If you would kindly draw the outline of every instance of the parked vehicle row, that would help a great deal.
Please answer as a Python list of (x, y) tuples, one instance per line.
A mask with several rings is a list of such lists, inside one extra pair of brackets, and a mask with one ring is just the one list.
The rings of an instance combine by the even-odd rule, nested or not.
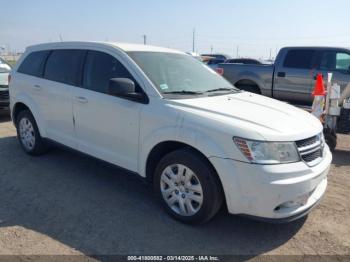
[(53, 141), (121, 167), (139, 175), (153, 184), (154, 189), (167, 212), (178, 220), (188, 223), (199, 223), (207, 221), (215, 215), (224, 203), (231, 214), (238, 214), (273, 222), (287, 222), (305, 215), (318, 203), (326, 191), (328, 174), (332, 156), (322, 134), (322, 125), (315, 117), (297, 108), (270, 98), (241, 91), (203, 64), (185, 53), (174, 50), (143, 45), (79, 42), (45, 44), (29, 47), (11, 72), (10, 91), (11, 112), (21, 146), (27, 154), (38, 155), (45, 152), (48, 141)]
[(311, 105), (313, 99), (312, 92), (316, 75), (320, 73), (326, 77), (328, 72), (333, 72), (333, 81), (339, 84), (342, 91), (350, 81), (350, 50), (342, 48), (314, 47), (287, 47), (281, 49), (273, 65), (256, 65), (220, 64), (218, 67), (222, 68), (223, 76), (229, 81), (237, 87), (241, 89), (297, 104), (302, 104)]
[(7, 113), (9, 110), (9, 97), (8, 82), (8, 78), (11, 67), (6, 61), (1, 58), (0, 59), (0, 113)]

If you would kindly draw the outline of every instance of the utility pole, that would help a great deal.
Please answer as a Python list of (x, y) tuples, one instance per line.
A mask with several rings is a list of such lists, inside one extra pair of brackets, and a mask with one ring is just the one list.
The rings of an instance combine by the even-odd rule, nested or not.
[(237, 46), (236, 53), (236, 57), (239, 58), (239, 46)]
[(147, 35), (142, 35), (143, 37), (144, 45), (148, 44), (147, 43)]
[(193, 46), (192, 51), (195, 52), (195, 27), (193, 30)]
[(269, 60), (273, 59), (272, 58), (272, 48), (270, 48), (270, 53)]
[(211, 45), (211, 54), (213, 54), (213, 45)]

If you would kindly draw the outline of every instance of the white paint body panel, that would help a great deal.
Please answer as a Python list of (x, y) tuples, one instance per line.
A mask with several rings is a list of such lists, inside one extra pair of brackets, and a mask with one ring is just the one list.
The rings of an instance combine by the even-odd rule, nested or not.
[[(175, 50), (155, 47), (125, 44), (84, 42), (41, 44), (28, 48), (13, 71), (10, 85), (11, 109), (19, 102), (28, 106), (36, 119), (42, 136), (56, 141), (111, 163), (133, 171), (144, 177), (146, 176), (146, 162), (151, 150), (160, 143), (168, 141), (176, 141), (184, 143), (195, 148), (206, 156), (216, 169), (223, 186), (228, 207), (230, 213), (274, 218), (287, 217), (303, 210), (292, 211), (279, 216), (270, 212), (272, 205), (318, 188), (315, 198), (320, 199), (325, 190), (327, 175), (332, 157), (327, 147), (325, 151), (326, 155), (321, 163), (312, 168), (301, 162), (290, 164), (267, 166), (249, 164), (232, 140), (234, 136), (265, 141), (295, 141), (311, 137), (322, 132), (322, 124), (311, 115), (299, 109), (276, 100), (246, 92), (228, 95), (199, 98), (175, 100), (164, 99), (143, 72), (127, 55), (126, 51), (168, 52), (181, 53)], [(70, 48), (97, 50), (113, 55), (126, 67), (142, 87), (149, 98), (149, 104), (141, 104), (95, 92), (17, 73), (17, 68), (29, 52), (40, 50), (65, 49)], [(76, 99), (81, 96), (89, 101), (83, 104)], [(283, 185), (277, 186), (275, 181), (284, 181)], [(33, 87), (37, 84), (41, 86), (41, 91)], [(303, 182), (297, 182), (303, 176)]]

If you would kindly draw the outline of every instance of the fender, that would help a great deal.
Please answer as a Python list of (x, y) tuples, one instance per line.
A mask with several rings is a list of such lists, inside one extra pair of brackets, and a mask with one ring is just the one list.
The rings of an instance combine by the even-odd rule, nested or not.
[[(237, 176), (237, 172), (235, 168), (235, 162), (224, 158), (225, 150), (216, 143), (208, 136), (196, 129), (179, 127), (175, 128), (173, 127), (169, 127), (160, 129), (148, 136), (146, 136), (141, 144), (140, 152), (139, 175), (145, 178), (146, 176), (146, 170), (147, 160), (150, 153), (158, 144), (165, 142), (179, 142), (185, 144), (194, 148), (204, 155), (215, 169), (226, 197), (230, 191), (232, 195), (237, 195), (235, 199), (239, 199), (239, 195), (241, 191), (239, 177)], [(228, 165), (228, 161), (232, 169), (232, 173), (228, 174), (224, 172), (220, 169), (223, 163)], [(226, 199), (226, 204), (230, 207), (236, 204), (230, 199)], [(170, 134), (173, 134), (177, 132), (176, 139)]]
[(200, 152), (210, 160), (210, 157), (222, 157), (225, 155), (225, 151), (219, 144), (214, 141), (209, 137), (202, 132), (197, 129), (190, 128), (186, 128), (182, 126), (174, 127), (167, 127), (161, 128), (150, 133), (146, 136), (142, 138), (140, 142), (139, 163), (139, 173), (142, 177), (146, 177), (146, 170), (147, 160), (150, 153), (158, 144), (165, 142), (179, 142), (185, 144), (194, 148)]
[[(46, 137), (46, 127), (45, 122), (36, 102), (29, 96), (23, 92), (19, 92), (21, 93), (16, 94), (15, 98), (13, 102), (12, 110), (12, 114), (13, 114), (17, 103), (22, 103), (26, 105), (29, 109), (33, 115), (38, 127), (40, 134), (42, 137)], [(13, 115), (12, 115), (12, 119), (14, 119)]]
[(242, 80), (249, 80), (256, 83), (259, 87), (260, 88), (267, 88), (264, 85), (263, 81), (262, 81), (260, 76), (253, 72), (250, 72), (246, 71), (244, 72), (243, 72), (238, 75), (238, 79), (240, 79), (236, 82), (238, 82)]
[(239, 79), (236, 83), (242, 80), (248, 80), (253, 82), (258, 86), (260, 90), (262, 95), (269, 96), (271, 96), (271, 87), (267, 86), (266, 85), (263, 79), (257, 74), (253, 72), (244, 71), (238, 75), (237, 79)]

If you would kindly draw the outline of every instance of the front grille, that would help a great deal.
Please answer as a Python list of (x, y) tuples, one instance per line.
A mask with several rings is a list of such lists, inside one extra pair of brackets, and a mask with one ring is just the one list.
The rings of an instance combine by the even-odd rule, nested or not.
[(305, 162), (311, 162), (317, 159), (317, 158), (321, 158), (322, 157), (322, 153), (321, 149), (319, 149), (316, 151), (302, 156), (302, 157)]
[(0, 99), (3, 100), (9, 100), (9, 91), (7, 90), (5, 91), (0, 91)]
[(297, 141), (296, 140), (296, 144), (298, 148), (299, 153), (303, 161), (307, 163), (309, 166), (313, 166), (318, 164), (322, 159), (323, 155), (324, 142), (321, 135), (322, 134), (309, 138)]
[(307, 139), (301, 140), (296, 142), (298, 148), (301, 147), (301, 148), (304, 147), (309, 146), (318, 142), (317, 141), (318, 136), (315, 136)]

